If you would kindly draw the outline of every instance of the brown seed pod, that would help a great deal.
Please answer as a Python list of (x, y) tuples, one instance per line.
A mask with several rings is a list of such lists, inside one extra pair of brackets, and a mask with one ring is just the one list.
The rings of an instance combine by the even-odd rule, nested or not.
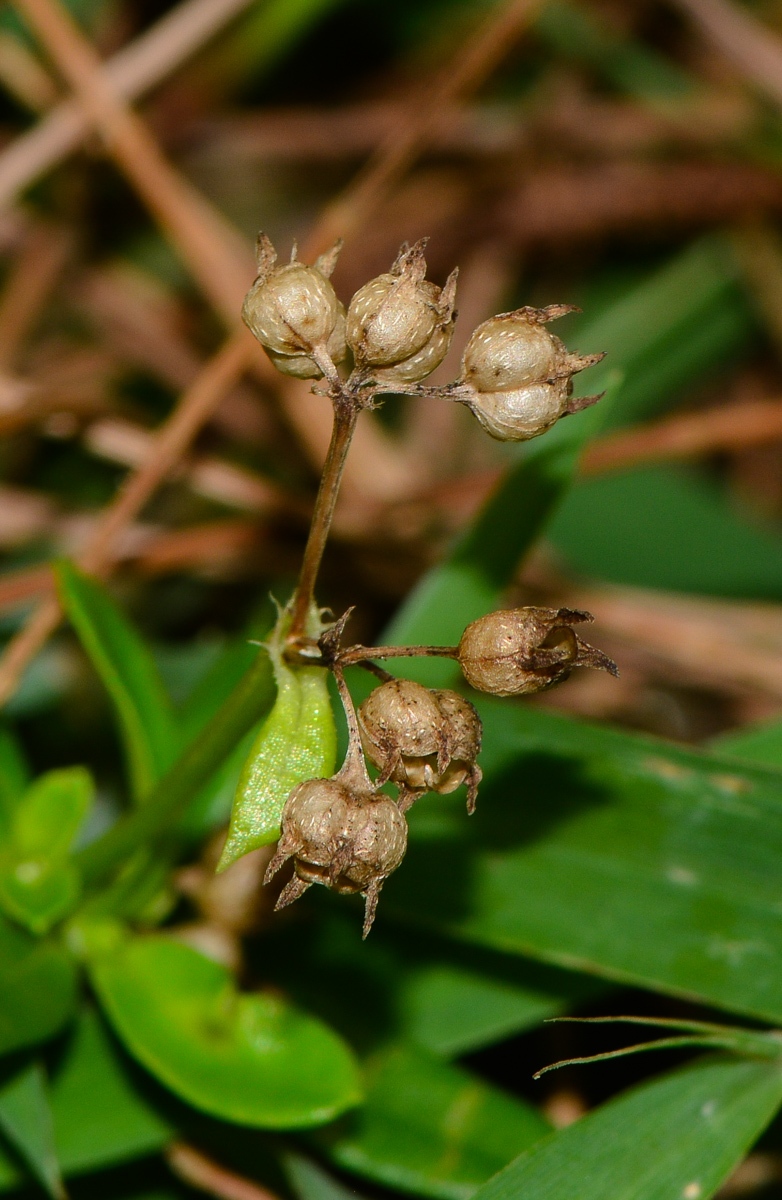
[(493, 612), (467, 625), (459, 644), (458, 657), (465, 678), (475, 689), (497, 695), (517, 695), (537, 692), (565, 679), (575, 666), (588, 666), (618, 675), (616, 664), (604, 654), (581, 640), (571, 626), (593, 620), (591, 614), (574, 610), (527, 607)]
[(467, 403), (472, 412), (491, 436), (502, 441), (521, 441), (528, 440), (545, 432), (562, 416), (568, 411), (569, 382), (563, 379), (552, 383), (534, 383), (515, 390), (477, 393)]
[[(268, 356), (275, 367), (282, 373), (302, 379), (321, 378), (323, 373), (312, 357), (304, 354), (279, 354), (265, 347)], [(326, 344), (326, 351), (334, 364), (342, 363), (348, 354), (345, 338), (345, 308), (338, 300), (337, 319)]]
[[(390, 272), (372, 279), (354, 294), (347, 311), (346, 337), (358, 367), (372, 372), (373, 379), (381, 368), (386, 368), (380, 378), (385, 382), (416, 382), (434, 370), (447, 351), (452, 333), (456, 279), (454, 272), (442, 290), (425, 278), (426, 264), (424, 257), (425, 239), (408, 248), (404, 246)], [(390, 369), (402, 367), (400, 374)]]
[(446, 740), (449, 758), (449, 762), (433, 790), (440, 794), (448, 794), (464, 783), (468, 784), (467, 809), (471, 815), (475, 810), (478, 787), (482, 778), (482, 772), (476, 761), (481, 748), (482, 724), (474, 705), (457, 693), (446, 689), (436, 689), (433, 693), (446, 721)]
[(344, 311), (328, 278), (336, 262), (339, 244), (310, 267), (297, 261), (295, 245), (290, 263), (278, 267), (276, 251), (266, 235), (260, 233), (257, 248), (258, 275), (246, 296), (242, 311), (243, 320), (264, 347), (275, 365), (284, 372), (306, 378), (318, 378), (323, 374), (308, 353), (316, 346), (327, 348), (333, 362), (341, 362), (347, 354), (344, 333)]
[(408, 827), (396, 804), (387, 796), (349, 786), (343, 778), (307, 780), (294, 788), (285, 803), (281, 825), (282, 831), (277, 850), (266, 872), (265, 882), (269, 882), (284, 863), (293, 856), (295, 874), (280, 895), (276, 907), (281, 908), (295, 901), (314, 883), (320, 883), (341, 894), (361, 893), (366, 897), (364, 931), (366, 937), (373, 921), (379, 892), (385, 879), (400, 865), (406, 849)]
[(463, 783), (468, 783), (468, 811), (473, 812), (481, 772), (474, 762), (480, 749), (481, 723), (472, 705), (454, 692), (429, 689), (415, 682), (401, 679), (386, 682), (372, 692), (358, 710), (358, 719), (362, 742), (367, 757), (380, 772), (378, 784), (390, 780), (400, 787), (399, 805), (404, 812), (425, 792), (450, 793)]
[(474, 331), (464, 352), (460, 382), (469, 397), (464, 400), (487, 431), (498, 440), (522, 441), (543, 433), (562, 416), (594, 402), (598, 397), (569, 401), (572, 375), (599, 361), (603, 354), (583, 356), (571, 354), (560, 340), (544, 328), (545, 323), (574, 310), (570, 305), (553, 305), (543, 309), (526, 307), (490, 318)]

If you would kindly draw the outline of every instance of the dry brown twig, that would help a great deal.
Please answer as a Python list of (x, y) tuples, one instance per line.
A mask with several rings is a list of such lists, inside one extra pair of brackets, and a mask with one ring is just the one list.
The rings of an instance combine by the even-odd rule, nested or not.
[(166, 1159), (171, 1170), (186, 1183), (221, 1200), (278, 1200), (274, 1193), (257, 1183), (226, 1169), (191, 1145), (181, 1142), (173, 1142), (166, 1151)]
[(64, 227), (41, 223), (31, 229), (11, 272), (0, 301), (0, 371), (6, 371), (13, 366), (16, 352), (37, 318), (50, 291), (66, 262), (73, 245), (73, 238)]
[(105, 77), (97, 54), (58, 0), (17, 0), (17, 8), (31, 25), (106, 143), (110, 152), (185, 261), (191, 273), (231, 329), (237, 323), (240, 303), (253, 274), (247, 245), (219, 212), (168, 162), (144, 122), (124, 104)]
[(782, 103), (782, 42), (774, 33), (759, 22), (746, 10), (724, 0), (676, 0), (677, 5), (688, 14), (716, 48), (741, 71), (745, 78), (757, 86), (778, 105)]
[(609, 434), (597, 440), (588, 447), (581, 463), (581, 471), (587, 475), (599, 474), (610, 470), (627, 468), (641, 463), (695, 457), (722, 451), (729, 452), (782, 439), (782, 400), (758, 400), (733, 404), (691, 414), (680, 414), (655, 423)]
[[(135, 472), (131, 474), (106, 510), (79, 558), (80, 565), (89, 572), (101, 574), (110, 562), (112, 545), (120, 533), (135, 517), (160, 483), (174, 467), (237, 373), (238, 365), (244, 363), (245, 347), (238, 339), (230, 339), (211, 360), (182, 398), (174, 412), (157, 434), (155, 453)], [(40, 603), (24, 626), (9, 642), (0, 658), (0, 704), (4, 703), (14, 691), (25, 668), (60, 622), (61, 612), (57, 599), (51, 596)]]
[[(102, 65), (104, 75), (117, 95), (128, 100), (136, 99), (165, 78), (214, 34), (247, 6), (250, 0), (185, 0)], [(18, 137), (0, 153), (0, 210), (11, 206), (23, 191), (76, 148), (91, 131), (91, 122), (76, 99), (68, 99), (61, 102), (30, 130)]]

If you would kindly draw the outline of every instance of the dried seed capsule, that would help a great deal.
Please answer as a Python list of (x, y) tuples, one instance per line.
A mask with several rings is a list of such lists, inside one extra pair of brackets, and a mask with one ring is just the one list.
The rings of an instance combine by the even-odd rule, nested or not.
[(572, 375), (601, 360), (603, 354), (583, 356), (571, 354), (559, 339), (543, 328), (545, 323), (573, 310), (573, 306), (553, 305), (543, 309), (526, 307), (490, 318), (474, 331), (464, 352), (460, 382), (467, 393), (465, 401), (488, 432), (500, 440), (525, 440), (543, 433), (562, 416), (595, 402), (599, 396), (569, 400)]
[(244, 321), (281, 371), (301, 377), (319, 377), (323, 374), (308, 353), (316, 346), (327, 347), (333, 362), (341, 362), (346, 354), (342, 316), (344, 311), (328, 278), (335, 265), (339, 246), (317, 260), (313, 267), (297, 262), (295, 245), (289, 263), (278, 267), (276, 252), (266, 234), (259, 234), (257, 250), (258, 275), (245, 298), (242, 315)]
[(568, 380), (560, 380), (553, 383), (534, 383), (515, 390), (477, 393), (467, 403), (472, 412), (491, 436), (501, 441), (521, 441), (530, 439), (545, 432), (562, 416), (568, 411)]
[[(372, 279), (354, 294), (347, 311), (346, 337), (358, 367), (372, 372), (373, 379), (377, 369), (386, 368), (382, 377), (385, 382), (414, 382), (425, 377), (444, 357), (450, 343), (453, 320), (456, 274), (451, 276), (442, 290), (425, 279), (424, 239), (410, 248), (404, 246), (390, 272)], [(400, 373), (388, 370), (406, 364)]]
[[(266, 352), (275, 367), (282, 373), (302, 379), (321, 378), (322, 372), (312, 357), (304, 354), (279, 354), (267, 348)], [(326, 344), (326, 351), (334, 364), (342, 363), (348, 353), (345, 339), (345, 308), (338, 300), (337, 320)]]
[(440, 794), (448, 794), (464, 783), (468, 784), (467, 809), (471, 815), (475, 809), (478, 787), (482, 778), (482, 772), (476, 761), (481, 748), (482, 732), (482, 723), (474, 706), (458, 693), (444, 689), (436, 689), (433, 693), (446, 721), (446, 738), (449, 762), (433, 790)]
[(447, 748), (443, 714), (433, 693), (422, 685), (409, 680), (397, 679), (384, 683), (373, 691), (361, 705), (357, 713), (363, 746), (368, 758), (380, 771), (379, 784), (391, 780), (414, 791), (430, 790), (436, 773), (445, 769), (447, 762)]
[(581, 640), (570, 626), (593, 620), (591, 614), (572, 610), (527, 607), (494, 612), (473, 622), (466, 628), (459, 644), (458, 657), (465, 678), (475, 689), (497, 695), (517, 695), (537, 692), (565, 679), (575, 666), (589, 666), (618, 675), (616, 664), (604, 654)]
[(338, 777), (309, 780), (296, 786), (289, 795), (283, 811), (281, 826), (282, 831), (276, 854), (270, 863), (265, 878), (267, 884), (287, 860), (293, 856), (295, 874), (283, 890), (276, 907), (280, 908), (295, 901), (314, 883), (320, 883), (341, 894), (362, 893), (366, 897), (364, 935), (368, 933), (373, 920), (379, 892), (384, 880), (400, 865), (406, 849), (408, 827), (396, 804), (387, 796), (353, 787)]
[(473, 706), (454, 692), (430, 689), (412, 681), (399, 679), (386, 682), (372, 692), (359, 709), (358, 716), (362, 742), (367, 757), (380, 771), (379, 784), (390, 779), (400, 787), (399, 805), (404, 812), (426, 791), (448, 794), (465, 782), (468, 786), (468, 811), (473, 812), (481, 772), (474, 762), (480, 749), (481, 723)]

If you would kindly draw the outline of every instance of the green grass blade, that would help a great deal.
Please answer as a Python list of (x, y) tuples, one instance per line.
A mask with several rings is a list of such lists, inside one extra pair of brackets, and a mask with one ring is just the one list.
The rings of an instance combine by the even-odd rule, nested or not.
[(326, 1151), (337, 1165), (387, 1186), (442, 1200), (467, 1200), (481, 1183), (522, 1147), (533, 1143), (548, 1133), (549, 1125), (532, 1106), (485, 1084), (476, 1076), (412, 1048), (399, 1045), (382, 1052), (368, 1064), (368, 1088), (365, 1103), (344, 1129), (325, 1139)]
[(64, 1200), (65, 1194), (55, 1146), (53, 1122), (47, 1083), (42, 1065), (36, 1062), (31, 1064), (0, 1087), (0, 1128), (36, 1179), (41, 1183), (53, 1200)]
[(65, 611), (114, 704), (127, 757), (132, 790), (136, 799), (144, 798), (172, 761), (178, 745), (172, 708), (151, 654), (138, 634), (102, 586), (79, 571), (69, 562), (61, 562), (57, 567), (58, 588)]
[(542, 959), (655, 990), (688, 996), (727, 1010), (782, 1023), (782, 915), (779, 904), (779, 863), (782, 858), (782, 781), (780, 774), (506, 702), (484, 701), (478, 704), (485, 726), (484, 780), (475, 816), (468, 819), (452, 799), (428, 797), (411, 811), (411, 840), (406, 860), (384, 890), (385, 912), (398, 911), (415, 924), (444, 929), (473, 942)]
[(499, 1173), (475, 1194), (475, 1200), (618, 1200), (709, 1200), (782, 1105), (782, 1068), (777, 1064), (737, 1060), (711, 1059), (695, 1063), (626, 1093), (534, 1146)]

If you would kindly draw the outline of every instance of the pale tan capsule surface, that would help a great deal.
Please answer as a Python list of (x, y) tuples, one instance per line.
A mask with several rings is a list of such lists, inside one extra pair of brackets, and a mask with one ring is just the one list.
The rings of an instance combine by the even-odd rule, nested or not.
[(493, 393), (521, 388), (528, 384), (545, 381), (555, 374), (566, 351), (559, 339), (550, 334), (541, 323), (536, 323), (514, 313), (494, 316), (481, 324), (472, 334), (464, 352), (462, 363), (462, 380), (476, 388), (480, 392)]
[(387, 366), (398, 363), (418, 353), (428, 342), (435, 330), (438, 315), (436, 305), (440, 290), (433, 284), (408, 274), (399, 275), (383, 274), (370, 281), (357, 291), (351, 300), (347, 313), (346, 339), (359, 366)]
[(437, 703), (446, 720), (446, 737), (449, 755), (453, 758), (473, 762), (480, 752), (482, 737), (482, 723), (474, 706), (466, 699), (454, 691), (446, 689), (434, 689), (433, 694)]
[[(266, 348), (266, 352), (275, 367), (282, 373), (295, 377), (305, 379), (322, 377), (322, 372), (312, 357), (304, 354), (279, 354)], [(343, 305), (338, 302), (338, 313), (334, 328), (328, 340), (326, 348), (330, 358), (336, 364), (343, 362), (347, 354), (345, 335), (345, 310)]]
[(512, 391), (478, 392), (466, 403), (481, 424), (493, 438), (504, 441), (525, 441), (537, 436), (549, 429), (567, 411), (569, 386), (567, 380), (563, 379), (552, 384), (546, 383), (532, 384)]
[(346, 879), (362, 891), (378, 878), (385, 878), (399, 866), (405, 854), (407, 842), (407, 824), (394, 801), (381, 793), (374, 796), (363, 797), (363, 803), (356, 803), (350, 810), (348, 828), (352, 843), (352, 861), (344, 873)]
[(371, 693), (358, 709), (358, 717), (364, 748), (370, 760), (377, 766), (384, 762), (387, 751), (391, 749), (405, 756), (425, 756), (436, 753), (442, 744), (443, 728), (443, 715), (431, 690), (411, 680), (396, 679), (382, 684)]
[(389, 367), (382, 367), (373, 372), (373, 378), (377, 383), (386, 384), (397, 383), (401, 385), (416, 383), (424, 379), (436, 369), (444, 359), (450, 347), (453, 337), (454, 323), (450, 320), (446, 326), (437, 326), (426, 344), (414, 355)]
[(340, 306), (332, 285), (326, 277), (316, 268), (295, 261), (274, 269), (264, 278), (257, 279), (246, 296), (242, 311), (243, 319), (254, 335), (269, 352), (282, 355), (295, 355), (308, 350), (315, 344), (328, 341), (337, 322)]

